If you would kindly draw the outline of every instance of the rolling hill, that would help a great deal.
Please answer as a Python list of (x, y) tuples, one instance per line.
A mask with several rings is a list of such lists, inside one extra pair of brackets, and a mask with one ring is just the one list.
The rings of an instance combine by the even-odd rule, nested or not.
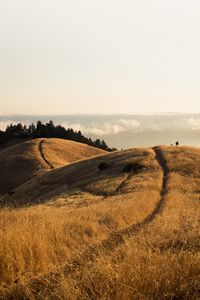
[(1, 206), (10, 205), (12, 209), (0, 209), (0, 234), (2, 243), (0, 245), (0, 279), (2, 283), (0, 287), (0, 297), (11, 299), (118, 299), (198, 299), (200, 288), (199, 282), (200, 268), (200, 234), (199, 230), (200, 196), (200, 149), (189, 147), (170, 147), (161, 146), (152, 148), (135, 148), (86, 159), (53, 169), (29, 180), (17, 188), (13, 195), (5, 195), (0, 198)]
[[(126, 166), (141, 165), (143, 172), (139, 172), (141, 177), (141, 174), (145, 175), (154, 171), (156, 162), (154, 158), (155, 153), (151, 150), (141, 149), (134, 149), (132, 150), (122, 151), (92, 158), (73, 163), (33, 178), (17, 188), (16, 189), (14, 194), (10, 195), (5, 195), (1, 200), (12, 205), (12, 201), (16, 205), (23, 205), (32, 204), (49, 201), (58, 197), (67, 197), (75, 192), (77, 195), (77, 190), (82, 193), (89, 193), (95, 196), (102, 196), (106, 195), (111, 196), (120, 191), (126, 192), (126, 189), (130, 190), (129, 183), (136, 178), (128, 175), (132, 174), (132, 170), (127, 171), (123, 171)], [(108, 167), (101, 171), (98, 167), (103, 163)]]
[(83, 144), (67, 140), (59, 139), (35, 139), (20, 143), (16, 145), (12, 146), (0, 151), (0, 194), (11, 192), (18, 186), (25, 182), (34, 176), (48, 171), (52, 169), (57, 168), (75, 161), (98, 155), (106, 153), (105, 151)]

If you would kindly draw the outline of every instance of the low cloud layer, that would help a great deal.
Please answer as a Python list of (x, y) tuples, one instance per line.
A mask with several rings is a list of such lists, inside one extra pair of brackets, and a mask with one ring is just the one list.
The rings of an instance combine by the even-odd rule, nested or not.
[(127, 147), (131, 146), (156, 144), (157, 143), (170, 144), (177, 140), (182, 140), (184, 144), (200, 145), (200, 114), (189, 114), (185, 115), (181, 114), (177, 115), (173, 114), (158, 115), (105, 115), (83, 115), (51, 116), (14, 116), (0, 117), (0, 130), (5, 130), (7, 124), (20, 122), (24, 124), (36, 123), (37, 119), (45, 123), (52, 119), (56, 125), (60, 124), (66, 128), (72, 128), (77, 131), (80, 130), (84, 134), (92, 138), (97, 138), (97, 137), (105, 139), (110, 146), (119, 147)]
[(190, 127), (191, 125), (191, 129), (194, 130), (200, 130), (200, 118), (196, 118), (192, 117), (186, 120), (188, 123)]
[(114, 135), (118, 134), (122, 132), (131, 131), (129, 130), (136, 132), (141, 131), (141, 125), (139, 121), (132, 119), (121, 119), (117, 122), (93, 122), (90, 124), (85, 125), (80, 123), (73, 123), (61, 122), (62, 125), (66, 128), (70, 127), (76, 130), (80, 130), (84, 133), (89, 135), (93, 135), (102, 137), (108, 135), (114, 134)]

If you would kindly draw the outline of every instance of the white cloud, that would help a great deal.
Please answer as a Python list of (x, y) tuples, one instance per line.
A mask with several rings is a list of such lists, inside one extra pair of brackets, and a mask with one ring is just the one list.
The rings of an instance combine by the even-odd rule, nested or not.
[(152, 127), (152, 130), (155, 131), (161, 131), (162, 130), (161, 126), (160, 126), (156, 124), (155, 123)]
[[(60, 124), (66, 128), (72, 128), (77, 131), (80, 130), (84, 134), (93, 138), (100, 137), (115, 135), (125, 132), (134, 133), (149, 131), (155, 132), (158, 131), (172, 130), (173, 131), (178, 129), (181, 130), (189, 130), (194, 131), (200, 130), (200, 115), (177, 116), (171, 117), (164, 117), (162, 118), (154, 116), (148, 117), (150, 116), (145, 117), (143, 116), (135, 118), (133, 115), (128, 117), (124, 115), (125, 116), (119, 118), (110, 116), (110, 118), (106, 117), (96, 118), (84, 118), (80, 116), (76, 116), (68, 118), (69, 117), (58, 119), (60, 118), (52, 118), (56, 125)], [(5, 130), (7, 125), (11, 123), (15, 124), (20, 121), (24, 124), (29, 124), (32, 122), (36, 123), (36, 118), (28, 120), (28, 117), (21, 120), (19, 116), (12, 119), (9, 115), (8, 118), (2, 117), (0, 120), (0, 130)], [(49, 119), (46, 117), (41, 119), (45, 123)]]
[(131, 119), (120, 119), (119, 121), (115, 122), (91, 122), (90, 124), (84, 125), (80, 123), (69, 123), (63, 122), (60, 124), (66, 128), (72, 128), (75, 130), (80, 130), (85, 134), (89, 134), (97, 136), (104, 136), (114, 134), (114, 135), (123, 132), (131, 130), (132, 131), (136, 132), (141, 131), (141, 125), (138, 121)]
[(200, 118), (196, 118), (192, 117), (188, 119), (187, 122), (191, 127), (192, 125), (191, 129), (194, 130), (200, 130)]
[(0, 130), (4, 131), (8, 125), (13, 124), (22, 123), (24, 125), (29, 125), (33, 122), (29, 120), (20, 121), (22, 120), (18, 119), (20, 120), (6, 120), (2, 119), (1, 121), (0, 119)]
[(122, 125), (120, 126), (127, 130), (132, 129), (137, 129), (141, 127), (141, 125), (139, 121), (131, 119), (120, 119), (119, 123)]
[(12, 123), (13, 122), (9, 120), (7, 121), (0, 121), (0, 130), (4, 131), (6, 129), (7, 125)]

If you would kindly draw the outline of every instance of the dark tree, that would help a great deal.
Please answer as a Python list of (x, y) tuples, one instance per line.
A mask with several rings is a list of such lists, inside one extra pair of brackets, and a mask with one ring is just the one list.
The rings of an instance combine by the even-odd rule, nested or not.
[(19, 123), (15, 125), (13, 124), (8, 125), (5, 131), (0, 131), (0, 144), (4, 143), (15, 138), (21, 138), (25, 139), (36, 138), (50, 138), (50, 137), (66, 139), (76, 141), (82, 143), (108, 151), (115, 151), (115, 148), (109, 148), (104, 140), (97, 139), (94, 141), (90, 138), (84, 136), (81, 131), (75, 131), (71, 128), (66, 129), (60, 125), (55, 126), (52, 120), (51, 120), (45, 124), (41, 121), (37, 121), (36, 125), (32, 123), (29, 126)]

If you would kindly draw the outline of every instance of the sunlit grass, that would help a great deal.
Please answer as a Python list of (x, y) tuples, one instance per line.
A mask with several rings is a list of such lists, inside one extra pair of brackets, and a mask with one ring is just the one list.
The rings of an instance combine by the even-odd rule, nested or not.
[[(45, 204), (12, 210), (0, 210), (0, 269), (1, 293), (2, 297), (11, 296), (15, 299), (27, 298), (34, 299), (150, 299), (198, 299), (200, 290), (200, 239), (199, 230), (200, 220), (199, 216), (198, 179), (198, 166), (200, 159), (200, 153), (197, 149), (185, 148), (167, 148), (163, 147), (162, 150), (169, 169), (166, 193), (163, 210), (131, 237), (125, 237), (125, 242), (112, 249), (102, 247), (101, 242), (123, 229), (142, 221), (153, 212), (160, 199), (160, 195), (162, 184), (162, 171), (159, 167), (152, 150), (145, 156), (141, 158), (141, 152), (133, 158), (143, 163), (148, 168), (145, 172), (135, 175), (126, 183), (118, 194), (105, 196), (94, 195), (95, 191), (106, 190), (110, 192), (119, 185), (120, 178), (112, 179), (112, 185), (104, 185), (108, 179), (102, 177), (99, 182), (90, 183), (87, 192), (80, 189), (76, 195), (64, 192)], [(98, 247), (99, 251), (95, 255), (94, 260), (90, 261), (83, 253), (92, 245)], [(67, 267), (76, 262), (83, 262), (75, 264), (75, 268)], [(189, 173), (183, 175), (183, 169)]]

